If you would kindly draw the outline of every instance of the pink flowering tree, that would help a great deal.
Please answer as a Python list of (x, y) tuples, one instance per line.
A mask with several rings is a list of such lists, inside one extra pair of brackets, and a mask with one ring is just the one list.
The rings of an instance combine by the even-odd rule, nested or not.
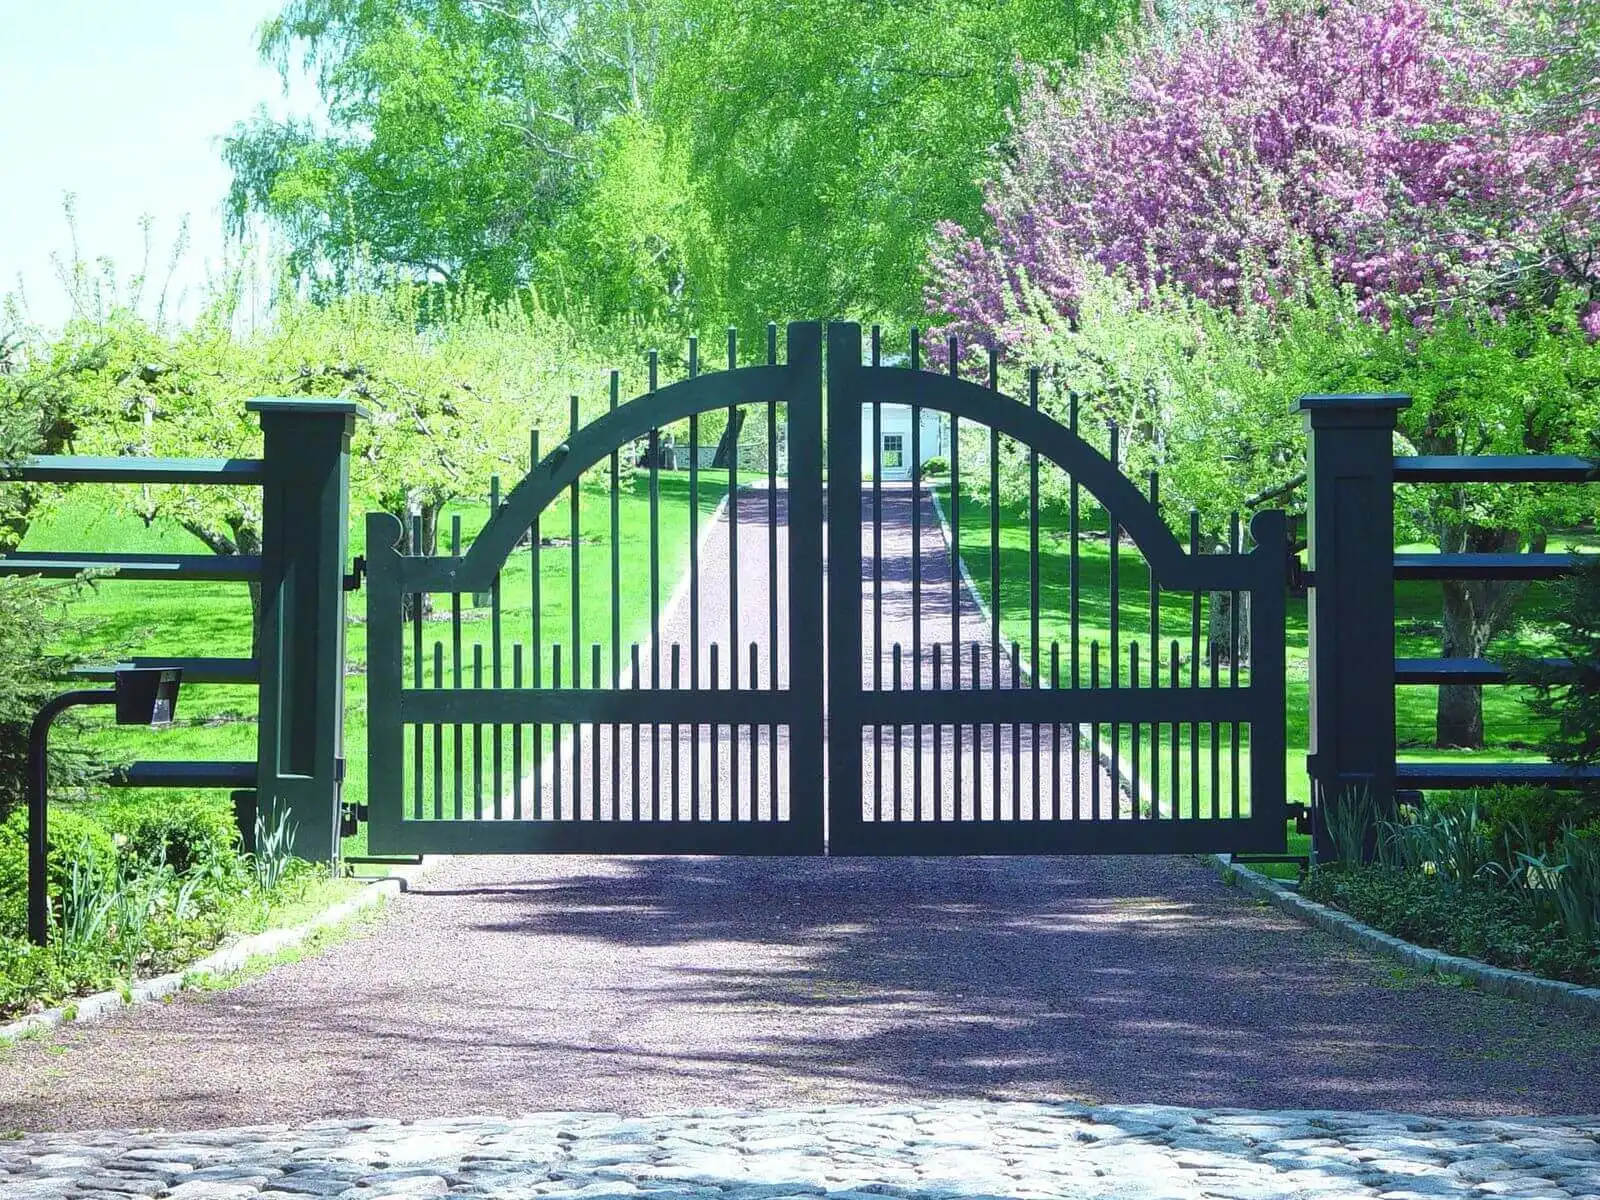
[(1025, 92), (1007, 159), (987, 189), (988, 232), (978, 237), (949, 224), (939, 227), (932, 256), (927, 302), (958, 330), (983, 341), (1007, 341), (1029, 303), (1041, 299), (1072, 320), (1085, 271), (1122, 272), (1143, 287), (1178, 284), (1200, 299), (1227, 307), (1270, 302), (1305, 271), (1308, 251), (1355, 291), (1369, 315), (1387, 317), (1397, 302), (1415, 320), (1457, 295), (1498, 298), (1563, 277), (1591, 289), (1590, 330), (1600, 334), (1600, 264), (1595, 253), (1600, 184), (1595, 151), (1600, 115), (1592, 105), (1561, 113), (1514, 102), (1533, 92), (1548, 64), (1524, 41), (1498, 44), (1445, 30), (1445, 18), (1418, 0), (1331, 0), (1311, 11), (1258, 6), (1250, 18), (1143, 49), (1065, 91), (1037, 77)]
[[(1046, 365), (1061, 388), (1085, 390), (1133, 436), (1130, 458), (1164, 470), (1172, 500), (1218, 495), (1217, 444), (1232, 448), (1228, 472), (1241, 486), (1296, 469), (1285, 417), (1264, 418), (1263, 404), (1285, 414), (1290, 393), (1266, 397), (1264, 387), (1386, 388), (1417, 393), (1404, 431), (1420, 453), (1478, 453), (1585, 449), (1595, 413), (1594, 337), (1600, 337), (1600, 104), (1594, 103), (1594, 17), (1582, 0), (1518, 0), (1474, 11), (1475, 0), (1430, 5), (1418, 0), (1261, 1), (1245, 18), (1148, 45), (1057, 90), (1039, 76), (1026, 88), (1003, 164), (986, 187), (986, 230), (941, 226), (932, 245), (926, 301), (948, 332)], [(1236, 393), (1202, 394), (1199, 365), (1219, 361), (1218, 336), (1237, 337), (1203, 313), (1245, 318), (1251, 331), (1296, 328), (1329, 280), (1356, 321), (1318, 324), (1316, 354), (1291, 353), (1294, 369), (1250, 383), (1235, 370)], [(1430, 500), (1422, 519), (1446, 551), (1535, 548), (1569, 508), (1467, 489)], [(1467, 582), (1444, 585), (1443, 653), (1479, 657), (1513, 616), (1514, 586)], [(1436, 736), (1440, 745), (1483, 744), (1480, 689), (1449, 686), (1441, 689)], [(1108, 277), (1145, 312), (1141, 325), (1104, 302)], [(1151, 334), (1151, 319), (1184, 328), (1182, 334)], [(1285, 353), (1252, 351), (1252, 361), (1284, 361)], [(1182, 430), (1207, 429), (1191, 447)]]

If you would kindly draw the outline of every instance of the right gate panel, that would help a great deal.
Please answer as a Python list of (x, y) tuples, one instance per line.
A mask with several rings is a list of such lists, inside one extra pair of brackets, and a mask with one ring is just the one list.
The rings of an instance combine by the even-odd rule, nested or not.
[(1000, 393), (993, 357), (982, 385), (923, 370), (914, 340), (908, 368), (884, 367), (876, 336), (865, 349), (857, 326), (834, 325), (828, 343), (829, 543), (829, 850), (837, 854), (1151, 853), (1190, 851), (1282, 851), (1286, 840), (1283, 625), (1288, 549), (1282, 513), (1260, 513), (1246, 536), (1236, 525), (1206, 539), (1196, 520), (1182, 543), (1161, 520), (1153, 478), (1142, 492), (1116, 467), (1116, 431), (1104, 430), (1105, 454), (1079, 434), (1076, 411), (1058, 422), (1041, 409), (1036, 376), (1022, 403)]

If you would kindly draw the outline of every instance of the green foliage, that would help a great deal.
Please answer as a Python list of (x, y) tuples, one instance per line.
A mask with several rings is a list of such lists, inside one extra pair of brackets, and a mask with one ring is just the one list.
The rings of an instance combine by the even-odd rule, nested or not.
[(924, 476), (939, 477), (947, 476), (950, 471), (949, 460), (941, 456), (931, 456), (924, 461), (921, 467), (921, 472)]
[(1559, 660), (1554, 665), (1528, 656), (1516, 656), (1507, 662), (1514, 679), (1531, 686), (1529, 708), (1538, 716), (1554, 721), (1554, 730), (1545, 747), (1552, 760), (1572, 766), (1587, 766), (1600, 762), (1600, 561), (1592, 561), (1554, 586), (1555, 598), (1550, 613), (1553, 657)]
[(259, 118), (234, 130), (223, 151), (234, 177), (228, 209), (237, 230), (261, 213), (287, 238), (294, 274), (337, 293), (368, 284), (375, 268), (505, 298), (529, 284), (544, 302), (588, 321), (665, 321), (679, 328), (800, 316), (909, 315), (916, 310), (926, 241), (935, 221), (980, 219), (979, 167), (1003, 136), (1021, 62), (1061, 69), (1140, 16), (1131, 0), (1032, 0), (1000, 6), (966, 0), (875, 6), (752, 6), (748, 0), (510, 0), (488, 5), (462, 0), (289, 0), (261, 36), (262, 55), (283, 65), (299, 57), (315, 71), (329, 114), (324, 128)]
[(1408, 941), (1509, 968), (1524, 969), (1586, 985), (1600, 979), (1600, 944), (1569, 938), (1559, 919), (1528, 904), (1515, 892), (1482, 881), (1464, 886), (1442, 886), (1438, 880), (1421, 873), (1383, 865), (1359, 870), (1314, 867), (1301, 890), (1308, 898), (1337, 907), (1362, 921)]
[[(56, 920), (77, 921), (74, 900), (91, 894), (91, 886), (104, 882), (97, 876), (114, 872), (115, 852), (112, 834), (99, 822), (69, 808), (57, 807), (51, 809), (47, 823), (48, 851), (48, 873), (47, 892)], [(0, 825), (0, 936), (25, 936), (27, 928), (28, 827), (26, 810), (18, 809)]]
[[(1502, 786), (1463, 793), (1445, 793), (1432, 802), (1443, 807), (1475, 806), (1487, 836), (1499, 848), (1512, 843), (1517, 849), (1535, 853), (1543, 852), (1557, 843), (1567, 828), (1582, 828), (1600, 819), (1600, 796), (1578, 792), (1537, 787)], [(1502, 859), (1509, 862), (1516, 856), (1502, 853)]]
[[(63, 678), (76, 660), (59, 649), (63, 637), (75, 625), (67, 610), (67, 602), (77, 590), (77, 584), (50, 583), (27, 579), (0, 578), (0, 819), (17, 809), (24, 797), (28, 736), (34, 717), (47, 700), (64, 688)], [(82, 784), (94, 774), (89, 764), (81, 755), (61, 750), (59, 743), (52, 748), (52, 782), (56, 787)]]
[(153, 792), (120, 799), (101, 809), (99, 814), (107, 829), (120, 840), (124, 856), (140, 862), (165, 863), (181, 875), (210, 860), (223, 858), (237, 851), (239, 838), (233, 812), (226, 802), (208, 794)]

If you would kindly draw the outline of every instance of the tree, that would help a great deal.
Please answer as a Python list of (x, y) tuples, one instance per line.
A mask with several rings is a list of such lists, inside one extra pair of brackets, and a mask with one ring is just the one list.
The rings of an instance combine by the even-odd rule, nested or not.
[[(1104, 63), (1069, 94), (1036, 77), (1023, 98), (1006, 160), (985, 191), (992, 232), (973, 234), (946, 223), (933, 256), (928, 305), (969, 338), (1012, 345), (1040, 324), (1079, 331), (1084, 297), (1108, 273), (1121, 276), (1146, 306), (1175, 290), (1214, 309), (1271, 314), (1325, 271), (1375, 329), (1391, 331), (1378, 367), (1335, 356), (1324, 368), (1329, 378), (1384, 377), (1401, 389), (1449, 379), (1405, 418), (1408, 435), (1425, 452), (1546, 451), (1572, 446), (1581, 429), (1563, 414), (1589, 402), (1589, 360), (1563, 371), (1578, 319), (1596, 333), (1600, 315), (1599, 192), (1593, 186), (1599, 118), (1590, 108), (1543, 109), (1533, 121), (1529, 102), (1548, 64), (1490, 36), (1485, 24), (1431, 13), (1418, 0), (1334, 0), (1317, 6), (1258, 4), (1252, 14)], [(1464, 491), (1431, 507), (1433, 531), (1444, 549), (1511, 549), (1538, 539), (1548, 525)], [(1445, 653), (1479, 656), (1508, 613), (1515, 590), (1505, 585), (1445, 584)], [(1441, 688), (1439, 743), (1481, 745), (1479, 689)], [(1489, 360), (1521, 377), (1544, 370), (1555, 393), (1518, 393), (1473, 372)], [(1515, 27), (1537, 27), (1532, 3), (1509, 6)], [(1260, 442), (1256, 426), (1231, 427), (1241, 449)]]
[(361, 279), (367, 263), (506, 297), (528, 280), (531, 266), (554, 224), (583, 190), (591, 141), (608, 116), (635, 106), (649, 70), (634, 36), (635, 4), (572, 0), (545, 4), (528, 0), (292, 0), (261, 32), (261, 54), (286, 68), (297, 51), (315, 72), (328, 110), (326, 131), (309, 122), (276, 122), (263, 115), (237, 129), (224, 143), (224, 158), (234, 173), (228, 212), (240, 232), (252, 213), (263, 213), (286, 233), (297, 272), (341, 286)]
[(928, 234), (939, 217), (969, 224), (982, 215), (978, 168), (1006, 133), (1006, 110), (1018, 100), (1018, 61), (1059, 71), (1139, 17), (1137, 0), (1025, 0), (1000, 6), (964, 0), (920, 0), (907, 4), (868, 2), (844, 6), (756, 3), (752, 0), (680, 0), (663, 52), (656, 116), (687, 149), (691, 174), (722, 249), (728, 319), (746, 327), (790, 315), (904, 317), (915, 312)]

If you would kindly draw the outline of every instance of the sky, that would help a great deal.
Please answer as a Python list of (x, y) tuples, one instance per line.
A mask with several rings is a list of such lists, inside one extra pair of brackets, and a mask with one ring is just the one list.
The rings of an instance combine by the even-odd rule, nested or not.
[(152, 264), (162, 276), (182, 219), (188, 216), (190, 245), (174, 279), (174, 293), (187, 297), (172, 316), (192, 315), (197, 296), (224, 253), (222, 202), (231, 177), (220, 159), (220, 137), (264, 103), (274, 115), (315, 111), (315, 89), (301, 76), (287, 97), (277, 71), (259, 60), (255, 47), (255, 30), (280, 7), (274, 0), (0, 0), (0, 295), (24, 294), (29, 319), (46, 327), (58, 325), (71, 309), (50, 258), (69, 256), (71, 242), (62, 197), (75, 193), (79, 251), (86, 260), (109, 256), (121, 277), (137, 272), (145, 255), (141, 216), (154, 219)]

